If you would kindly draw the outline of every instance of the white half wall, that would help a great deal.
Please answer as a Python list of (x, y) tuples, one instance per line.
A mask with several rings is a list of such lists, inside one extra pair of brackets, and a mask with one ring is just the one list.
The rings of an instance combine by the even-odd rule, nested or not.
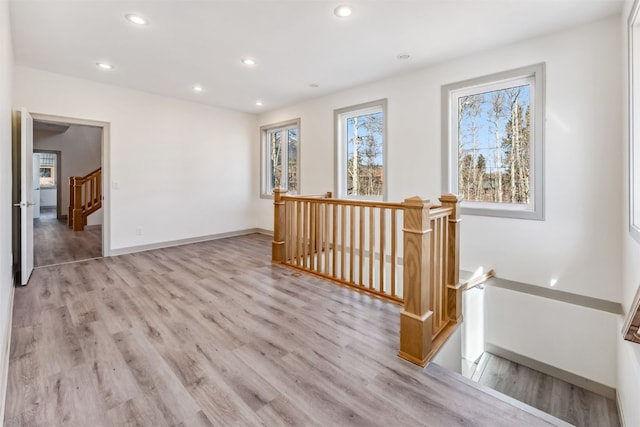
[[(619, 230), (622, 234), (622, 301), (626, 314), (629, 309), (637, 290), (640, 286), (640, 242), (634, 241), (629, 232), (629, 201), (627, 196), (629, 191), (629, 170), (628, 95), (628, 64), (627, 21), (633, 2), (632, 0), (627, 0), (620, 22), (620, 32), (623, 40), (621, 52), (623, 59), (622, 75), (623, 79), (623, 88), (621, 100), (622, 115), (621, 125), (624, 136), (621, 141), (621, 147), (623, 158), (620, 177), (623, 199), (621, 217), (621, 226)], [(616, 337), (618, 357), (617, 361), (618, 401), (626, 427), (640, 426), (640, 359), (640, 345), (629, 342), (622, 339), (623, 318), (620, 317)], [(640, 125), (636, 123), (636, 132)]]
[(12, 273), (12, 218), (12, 175), (12, 133), (11, 128), (12, 106), (12, 88), (13, 56), (9, 17), (9, 9), (8, 2), (0, 2), (0, 420), (4, 419), (5, 397), (9, 359), (7, 350), (10, 340), (10, 329), (12, 310), (13, 290), (14, 292)]
[[(617, 388), (619, 404), (622, 410), (626, 427), (640, 426), (640, 345), (623, 340), (621, 331), (623, 327), (623, 321), (621, 318), (617, 325), (616, 338), (618, 355), (617, 364), (618, 369), (617, 374)], [(623, 305), (627, 314), (637, 290), (640, 285), (640, 244), (630, 237), (626, 228), (623, 249)]]
[(485, 342), (508, 350), (613, 388), (616, 388), (616, 332), (619, 316), (606, 312), (491, 286), (486, 286), (485, 291)]
[[(334, 190), (334, 155), (333, 110), (382, 98), (388, 98), (388, 192), (390, 202), (417, 195), (435, 200), (441, 193), (441, 87), (446, 84), (542, 62), (546, 63), (545, 181), (546, 220), (538, 221), (472, 216), (464, 216), (461, 228), (461, 268), (470, 271), (494, 268), (498, 277), (546, 287), (555, 278), (556, 289), (616, 302), (620, 302), (620, 263), (621, 247), (619, 219), (622, 202), (620, 183), (621, 146), (620, 103), (621, 74), (619, 16), (433, 66), (260, 115), (259, 126), (299, 117), (301, 121), (300, 156), (301, 193), (320, 193)], [(554, 345), (566, 338), (564, 330), (529, 331), (528, 341), (544, 353), (539, 355), (548, 364), (566, 367), (568, 360), (577, 359), (575, 374), (612, 386), (616, 383), (615, 368), (603, 369), (590, 359), (590, 353), (606, 353), (602, 359), (615, 366), (615, 346), (603, 347), (617, 333), (614, 322), (605, 322), (582, 348)], [(587, 313), (574, 318), (554, 309), (554, 301), (536, 301), (505, 295), (503, 299), (507, 305), (517, 307), (525, 317), (537, 310), (555, 315), (548, 321), (560, 324), (587, 319), (591, 324), (599, 320), (598, 314)], [(512, 327), (504, 311), (494, 333), (506, 341), (493, 343), (517, 353), (508, 343), (518, 341), (519, 331)], [(259, 228), (272, 229), (272, 205), (270, 200), (261, 200), (257, 219)], [(254, 198), (258, 194), (259, 182), (254, 182)]]
[(255, 144), (256, 119), (254, 115), (232, 111), (92, 82), (28, 68), (16, 66), (14, 71), (15, 91), (13, 106), (26, 108), (36, 113), (110, 123), (110, 151), (109, 155), (111, 211), (111, 249), (121, 249), (255, 228), (252, 211), (254, 187), (253, 171), (249, 166), (260, 149)]

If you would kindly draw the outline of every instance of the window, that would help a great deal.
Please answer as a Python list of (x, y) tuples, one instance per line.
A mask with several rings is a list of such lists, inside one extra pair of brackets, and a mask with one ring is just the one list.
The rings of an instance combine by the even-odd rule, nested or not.
[(40, 158), (39, 181), (40, 187), (49, 188), (56, 186), (56, 154), (52, 153), (41, 153)]
[(628, 149), (629, 163), (629, 230), (633, 237), (640, 243), (640, 127), (636, 125), (640, 124), (640, 31), (638, 27), (640, 23), (640, 2), (634, 1), (628, 20), (628, 64), (629, 128), (629, 145)]
[(300, 188), (299, 175), (300, 171), (299, 150), (299, 135), (300, 119), (261, 127), (262, 143), (262, 197), (271, 197), (275, 188), (287, 189), (289, 194), (298, 194)]
[(543, 220), (544, 216), (543, 170), (544, 64), (537, 65), (443, 86), (443, 115), (444, 191), (463, 196), (462, 213), (481, 215)]
[(377, 199), (383, 200), (386, 195), (385, 171), (386, 145), (386, 99), (336, 110), (335, 109), (336, 151), (336, 193), (339, 197)]

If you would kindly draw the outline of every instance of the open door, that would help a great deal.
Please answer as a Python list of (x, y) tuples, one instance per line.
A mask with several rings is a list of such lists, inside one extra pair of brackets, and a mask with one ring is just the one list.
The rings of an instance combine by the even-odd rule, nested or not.
[(20, 122), (21, 130), (20, 150), (21, 154), (21, 200), (19, 204), (21, 211), (21, 284), (26, 285), (33, 270), (34, 260), (33, 208), (34, 204), (33, 195), (34, 197), (33, 147), (33, 119), (27, 110), (23, 108), (21, 111), (21, 118)]

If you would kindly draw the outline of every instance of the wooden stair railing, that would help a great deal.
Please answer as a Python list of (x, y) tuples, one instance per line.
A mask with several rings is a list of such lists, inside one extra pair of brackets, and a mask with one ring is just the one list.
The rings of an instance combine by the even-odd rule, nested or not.
[(68, 225), (75, 231), (82, 231), (87, 224), (87, 217), (102, 207), (102, 182), (101, 167), (83, 177), (75, 176), (69, 177), (69, 192)]
[(439, 207), (418, 197), (409, 198), (401, 203), (333, 199), (330, 193), (317, 196), (287, 196), (285, 189), (275, 189), (274, 194), (274, 238), (272, 244), (272, 261), (296, 269), (330, 280), (338, 284), (380, 297), (404, 306), (400, 319), (400, 343), (399, 356), (423, 367), (443, 344), (462, 320), (462, 291), (459, 279), (459, 254), (460, 198), (453, 194), (442, 195)]

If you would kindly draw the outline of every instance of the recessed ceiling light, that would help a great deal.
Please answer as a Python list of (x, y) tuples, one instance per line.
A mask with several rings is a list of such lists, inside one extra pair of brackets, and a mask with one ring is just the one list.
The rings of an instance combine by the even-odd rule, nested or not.
[(259, 106), (263, 106), (263, 104), (262, 100), (257, 100), (255, 103), (255, 105), (261, 107)]
[(316, 83), (313, 83), (309, 84), (309, 87), (314, 88), (318, 88), (319, 86), (320, 85)]
[(139, 15), (133, 14), (128, 14), (124, 17), (129, 21), (137, 25), (146, 25), (149, 23), (146, 19)]
[(346, 5), (340, 5), (334, 9), (334, 14), (338, 17), (342, 18), (349, 17), (352, 13), (352, 8)]
[(397, 55), (397, 59), (402, 60), (408, 60), (410, 58), (410, 54), (404, 53), (402, 53)]
[(256, 61), (254, 59), (250, 58), (244, 58), (240, 61), (245, 65), (249, 66), (253, 66), (256, 65)]
[(110, 70), (114, 69), (114, 66), (108, 63), (104, 62), (97, 62), (96, 65), (99, 68), (103, 70)]
[(204, 88), (200, 85), (194, 85), (193, 87), (192, 85), (192, 90), (195, 92), (199, 93), (204, 91)]

